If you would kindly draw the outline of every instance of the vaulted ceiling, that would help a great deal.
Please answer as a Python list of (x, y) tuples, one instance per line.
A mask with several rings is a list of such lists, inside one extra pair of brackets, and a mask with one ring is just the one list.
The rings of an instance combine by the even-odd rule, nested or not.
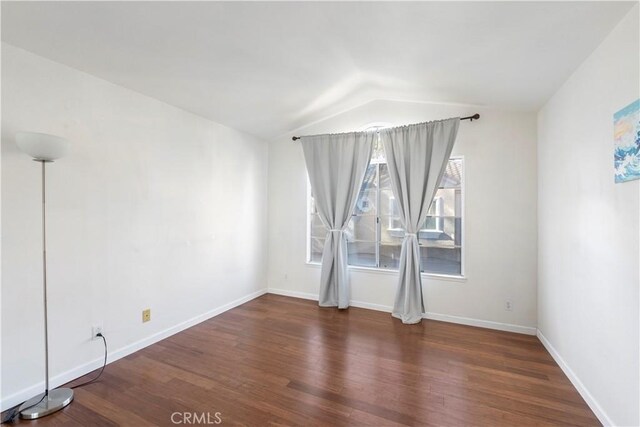
[(11, 44), (232, 127), (268, 139), (375, 99), (445, 102), (484, 105), (508, 109), (537, 110), (615, 26), (635, 2), (234, 2), (2, 2), (2, 40)]

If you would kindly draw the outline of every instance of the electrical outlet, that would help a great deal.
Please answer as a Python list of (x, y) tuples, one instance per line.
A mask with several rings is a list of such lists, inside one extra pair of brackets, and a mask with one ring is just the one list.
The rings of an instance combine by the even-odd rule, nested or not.
[(506, 300), (505, 303), (505, 310), (508, 311), (513, 311), (513, 302), (510, 300)]
[(92, 340), (99, 339), (98, 334), (102, 334), (103, 333), (103, 329), (102, 325), (95, 325), (93, 326), (92, 327), (92, 337), (91, 335)]
[(142, 311), (142, 322), (149, 322), (151, 319), (151, 311), (150, 309), (146, 309)]

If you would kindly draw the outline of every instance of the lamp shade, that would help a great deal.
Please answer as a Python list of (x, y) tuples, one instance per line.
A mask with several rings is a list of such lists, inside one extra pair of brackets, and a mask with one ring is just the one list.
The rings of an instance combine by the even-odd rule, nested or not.
[(20, 150), (28, 154), (36, 160), (51, 161), (61, 158), (67, 153), (69, 146), (69, 141), (61, 137), (42, 133), (30, 132), (20, 132), (16, 134), (16, 143)]

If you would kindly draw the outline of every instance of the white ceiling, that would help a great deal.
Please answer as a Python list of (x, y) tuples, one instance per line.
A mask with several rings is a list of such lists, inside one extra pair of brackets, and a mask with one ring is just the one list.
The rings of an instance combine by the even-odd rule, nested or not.
[(271, 138), (375, 99), (386, 99), (474, 104), (524, 110), (537, 110), (625, 15), (635, 2), (428, 2), (422, 3), (342, 2), (2, 2), (2, 40), (9, 43), (208, 118), (264, 138)]

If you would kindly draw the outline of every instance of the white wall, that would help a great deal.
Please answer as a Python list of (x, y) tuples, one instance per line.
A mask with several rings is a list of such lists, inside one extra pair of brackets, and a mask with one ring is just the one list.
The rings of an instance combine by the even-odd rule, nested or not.
[[(226, 308), (230, 304), (256, 295), (266, 288), (266, 239), (267, 143), (247, 135), (22, 50), (2, 44), (2, 336), (2, 408), (30, 397), (44, 377), (43, 365), (40, 202), (40, 167), (15, 147), (14, 134), (22, 130), (46, 132), (67, 137), (73, 143), (70, 155), (48, 167), (48, 194), (50, 369), (55, 384), (99, 366), (102, 349), (101, 341), (90, 341), (92, 323), (103, 323), (113, 359)], [(152, 308), (152, 322), (141, 324), (141, 310)]]
[(538, 326), (543, 339), (565, 368), (603, 423), (628, 426), (640, 426), (638, 378), (640, 351), (638, 341), (639, 261), (640, 181), (614, 184), (613, 165), (613, 113), (640, 97), (638, 5), (627, 16), (552, 98), (539, 113), (538, 179), (539, 261)]
[[(426, 310), (432, 314), (468, 318), (501, 324), (480, 323), (485, 326), (498, 327), (535, 334), (536, 320), (536, 132), (536, 114), (500, 111), (479, 107), (384, 101), (375, 101), (327, 120), (299, 130), (295, 134), (310, 134), (356, 130), (371, 122), (387, 122), (398, 125), (479, 112), (482, 117), (478, 122), (462, 122), (453, 155), (464, 155), (466, 176), (465, 212), (466, 280), (447, 280), (425, 277), (424, 284)], [(320, 267), (306, 264), (307, 197), (307, 180), (304, 160), (300, 144), (291, 141), (291, 134), (269, 143), (269, 291), (301, 296), (318, 295)], [(397, 281), (397, 273), (371, 272), (351, 269), (352, 299), (361, 305), (382, 309), (392, 307)], [(514, 301), (514, 311), (506, 311), (503, 306), (508, 298)], [(445, 316), (446, 320), (467, 320)]]

